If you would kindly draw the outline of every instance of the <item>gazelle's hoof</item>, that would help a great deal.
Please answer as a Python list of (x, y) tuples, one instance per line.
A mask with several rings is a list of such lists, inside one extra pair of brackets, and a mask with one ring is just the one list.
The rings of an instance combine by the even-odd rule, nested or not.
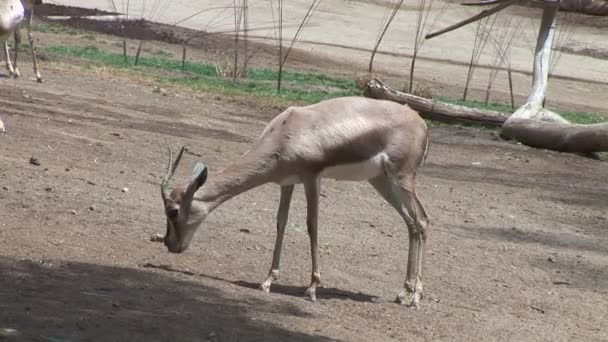
[(316, 294), (316, 289), (312, 288), (308, 288), (305, 293), (305, 298), (313, 303), (317, 301)]
[(259, 289), (265, 292), (265, 293), (269, 293), (270, 292), (270, 288), (271, 284), (268, 284), (266, 281), (262, 283), (259, 287)]
[(419, 292), (414, 292), (412, 293), (410, 292), (403, 291), (398, 294), (396, 299), (395, 302), (401, 305), (403, 305), (410, 308), (417, 309), (419, 308), (419, 304), (421, 297), (422, 299), (422, 294)]

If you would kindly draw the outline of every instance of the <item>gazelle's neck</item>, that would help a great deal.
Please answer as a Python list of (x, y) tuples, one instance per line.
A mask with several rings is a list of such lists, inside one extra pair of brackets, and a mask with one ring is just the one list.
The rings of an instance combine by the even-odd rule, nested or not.
[(247, 155), (214, 175), (211, 175), (205, 184), (196, 194), (194, 200), (202, 204), (207, 214), (208, 214), (220, 205), (230, 199), (253, 188), (264, 184), (272, 180), (270, 175), (274, 168), (273, 161), (266, 158), (255, 158)]

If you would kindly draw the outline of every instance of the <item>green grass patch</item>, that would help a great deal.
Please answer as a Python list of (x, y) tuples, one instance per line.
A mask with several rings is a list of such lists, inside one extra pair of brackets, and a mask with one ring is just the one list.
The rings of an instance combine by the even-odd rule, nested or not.
[[(276, 97), (287, 100), (309, 103), (313, 103), (330, 98), (353, 95), (359, 95), (361, 91), (356, 88), (354, 80), (350, 80), (330, 77), (322, 74), (285, 71), (283, 75), (283, 86), (280, 94), (276, 94), (276, 84), (277, 72), (273, 70), (250, 68), (247, 73), (247, 78), (234, 82), (229, 79), (219, 77), (215, 65), (210, 64), (186, 62), (183, 69), (188, 75), (183, 77), (163, 77), (162, 81), (189, 87), (198, 90), (213, 90), (241, 95), (252, 95), (260, 97)], [(128, 56), (126, 62), (122, 54), (103, 51), (94, 46), (81, 47), (59, 46), (53, 46), (46, 49), (48, 53), (85, 59), (103, 66), (121, 69), (134, 68), (135, 57)], [(182, 70), (182, 63), (178, 60), (171, 60), (160, 56), (146, 57), (140, 57), (137, 68), (153, 68), (165, 71), (177, 72)]]
[[(484, 109), (509, 113), (513, 112), (510, 104), (504, 103), (490, 103), (486, 106), (484, 102), (472, 100), (468, 100), (464, 101), (447, 98), (436, 98), (436, 100), (448, 103), (460, 105), (471, 108)], [(582, 124), (591, 124), (604, 122), (608, 121), (606, 117), (598, 114), (586, 112), (577, 112), (554, 110), (554, 111), (573, 123)]]
[[(356, 88), (355, 80), (329, 76), (324, 74), (311, 72), (296, 72), (287, 70), (283, 72), (283, 87), (280, 94), (276, 94), (276, 87), (277, 71), (263, 68), (248, 68), (247, 77), (236, 82), (218, 76), (216, 65), (203, 63), (186, 62), (183, 69), (188, 74), (185, 76), (165, 76), (160, 78), (161, 82), (169, 83), (188, 87), (196, 90), (209, 91), (217, 91), (237, 95), (247, 95), (257, 97), (271, 98), (308, 103), (313, 103), (332, 98), (344, 96), (360, 95), (361, 91)], [(180, 60), (170, 60), (166, 54), (156, 53), (152, 56), (141, 56), (138, 67), (134, 66), (135, 56), (128, 56), (126, 62), (122, 54), (104, 51), (94, 46), (79, 47), (69, 46), (52, 46), (43, 50), (51, 54), (81, 58), (94, 63), (90, 66), (96, 65), (120, 69), (131, 69), (138, 70), (149, 68), (172, 72), (182, 72), (182, 64)], [(465, 101), (455, 100), (450, 98), (436, 97), (438, 101), (470, 107), (510, 113), (512, 110), (510, 104), (502, 103), (491, 103), (487, 105), (480, 101), (469, 100)], [(574, 123), (587, 124), (602, 122), (606, 122), (606, 117), (592, 113), (560, 111), (556, 111)]]

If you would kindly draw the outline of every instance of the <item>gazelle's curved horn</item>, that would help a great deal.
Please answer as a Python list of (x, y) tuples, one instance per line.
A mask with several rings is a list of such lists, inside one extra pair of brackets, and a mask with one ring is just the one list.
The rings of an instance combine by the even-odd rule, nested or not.
[(172, 152), (170, 147), (168, 147), (169, 155), (169, 161), (166, 174), (164, 176), (160, 186), (161, 190), (161, 195), (164, 202), (168, 199), (168, 191), (167, 193), (169, 183), (172, 177), (173, 177), (185, 150), (185, 146), (183, 146), (174, 162)]

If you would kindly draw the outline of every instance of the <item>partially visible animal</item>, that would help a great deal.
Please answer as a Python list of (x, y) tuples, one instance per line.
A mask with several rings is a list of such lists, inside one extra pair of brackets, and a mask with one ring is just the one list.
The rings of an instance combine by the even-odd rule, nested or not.
[[(267, 292), (278, 277), (281, 252), (292, 194), (296, 184), (303, 184), (307, 203), (307, 224), (311, 247), (312, 265), (311, 282), (306, 294), (314, 301), (320, 280), (317, 229), (321, 178), (357, 181), (366, 181), (394, 208), (404, 221), (409, 233), (409, 245), (406, 276), (403, 290), (398, 296), (398, 302), (417, 307), (423, 295), (422, 268), (428, 231), (429, 219), (415, 191), (416, 175), (426, 156), (428, 144), (428, 135), (425, 121), (413, 110), (397, 103), (360, 97), (342, 97), (303, 107), (291, 107), (273, 119), (267, 126), (256, 143), (239, 159), (207, 180), (207, 170), (201, 162), (195, 165), (191, 181), (168, 192), (168, 184), (176, 170), (184, 150), (180, 152), (175, 162), (170, 158), (168, 171), (160, 186), (167, 223), (165, 237), (153, 237), (153, 241), (163, 241), (171, 253), (182, 253), (188, 248), (196, 230), (211, 212), (230, 198), (266, 183), (277, 183), (281, 188), (277, 220), (277, 235), (270, 272), (260, 287)], [(386, 257), (395, 255), (389, 252)]]
[(12, 76), (14, 73), (14, 69), (10, 59), (10, 55), (6, 41), (12, 36), (13, 36), (20, 23), (24, 18), (25, 14), (25, 9), (21, 1), (22, 0), (0, 0), (0, 39), (3, 43), (6, 60), (6, 66)]
[[(6, 59), (6, 65), (9, 72), (13, 77), (20, 77), (20, 72), (17, 64), (18, 58), (18, 46), (21, 41), (20, 31), (18, 27), (20, 22), (25, 18), (27, 22), (28, 37), (33, 63), (33, 67), (37, 82), (42, 82), (42, 77), (39, 71), (37, 56), (34, 44), (34, 39), (32, 31), (32, 23), (35, 5), (42, 2), (39, 0), (0, 0), (0, 20), (7, 24), (0, 27), (0, 38), (3, 42)], [(11, 35), (14, 37), (15, 48), (14, 49), (14, 64), (11, 62), (9, 48), (7, 42)]]

